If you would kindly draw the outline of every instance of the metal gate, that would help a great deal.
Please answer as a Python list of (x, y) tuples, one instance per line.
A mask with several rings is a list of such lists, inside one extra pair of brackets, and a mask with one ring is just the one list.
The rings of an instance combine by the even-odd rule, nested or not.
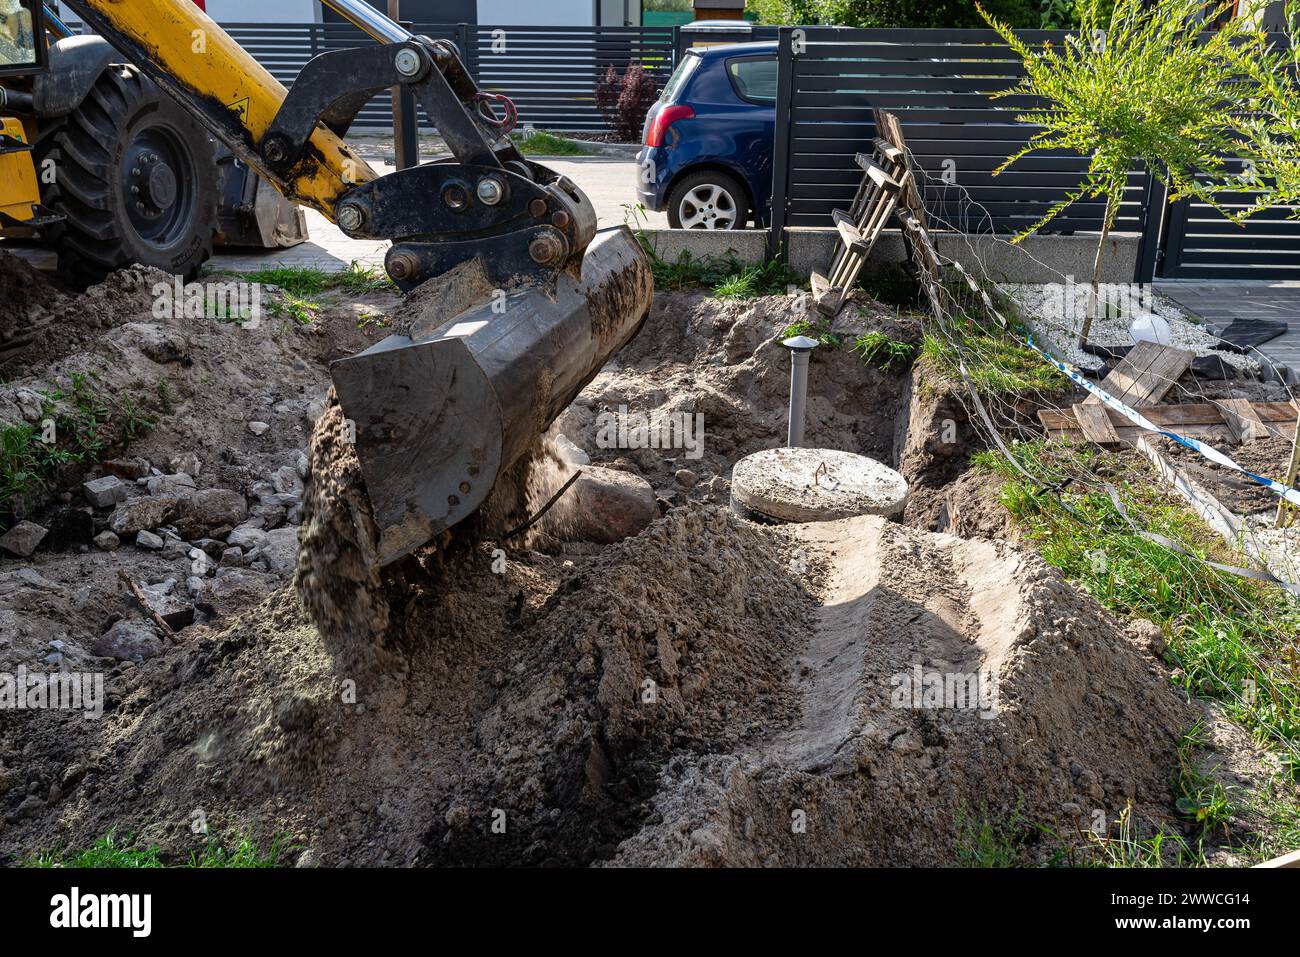
[[(1197, 200), (1183, 200), (1168, 206), (1157, 273), (1165, 279), (1229, 279), (1300, 280), (1300, 210), (1275, 206), (1257, 213), (1243, 225), (1237, 225), (1207, 203)], [(1240, 194), (1219, 199), (1238, 207), (1247, 205), (1256, 194)]]

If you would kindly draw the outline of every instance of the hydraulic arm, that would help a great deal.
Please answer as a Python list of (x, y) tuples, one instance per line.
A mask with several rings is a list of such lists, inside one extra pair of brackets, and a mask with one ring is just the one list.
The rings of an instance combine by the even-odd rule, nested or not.
[[(594, 208), (573, 182), (521, 156), (509, 138), (515, 108), (504, 96), (480, 91), (451, 42), (413, 35), (360, 0), (324, 0), (379, 43), (322, 53), (307, 63), (289, 92), (190, 0), (67, 0), (86, 22), (191, 111), (239, 157), (290, 199), (321, 211), (350, 236), (392, 241), (384, 263), (391, 278), (405, 291), (466, 264), (480, 282), (434, 286), (433, 313), (357, 356), (335, 362), (331, 372), (344, 415), (355, 425), (355, 447), (378, 534), (372, 560), (382, 565), (408, 553), (477, 511), (501, 473), (512, 466), (612, 355), (634, 335), (649, 308), (653, 288), (645, 254), (625, 226), (597, 233)], [(377, 92), (407, 86), (454, 156), (380, 176), (342, 141), (358, 112)], [(453, 287), (491, 291), (473, 303), (442, 291)]]

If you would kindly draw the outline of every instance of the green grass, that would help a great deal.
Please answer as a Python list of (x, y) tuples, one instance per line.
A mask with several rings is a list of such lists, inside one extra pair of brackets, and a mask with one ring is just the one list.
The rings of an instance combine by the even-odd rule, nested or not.
[(1202, 841), (1193, 845), (1180, 835), (1163, 828), (1146, 837), (1140, 832), (1129, 805), (1121, 812), (1113, 833), (1097, 834), (1084, 830), (1067, 835), (1046, 827), (1041, 829), (1058, 847), (1048, 863), (1054, 866), (1145, 869), (1171, 867), (1179, 868), (1208, 866)]
[(511, 139), (518, 150), (526, 156), (565, 156), (588, 155), (591, 151), (579, 143), (545, 131), (535, 130), (530, 133), (516, 132), (511, 134)]
[(315, 320), (321, 307), (316, 298), (329, 290), (342, 290), (350, 294), (357, 295), (394, 288), (386, 274), (376, 267), (365, 267), (354, 260), (345, 271), (329, 272), (312, 267), (270, 267), (237, 275), (242, 281), (278, 287), (278, 294), (267, 306), (271, 315), (290, 318), (301, 324), (309, 324)]
[(954, 866), (966, 868), (1008, 868), (1017, 866), (1024, 837), (1018, 811), (1008, 823), (991, 821), (987, 807), (982, 805), (977, 816), (965, 803), (958, 809), (955, 821), (959, 833), (954, 849)]
[(949, 379), (960, 380), (960, 362), (964, 361), (972, 383), (981, 394), (993, 396), (1018, 396), (1032, 394), (1047, 396), (1062, 394), (1071, 388), (1070, 381), (1037, 353), (999, 329), (966, 316), (958, 316), (949, 321), (950, 337), (934, 331), (925, 334), (921, 348), (921, 358), (930, 369)]
[(1226, 836), (1228, 821), (1237, 813), (1238, 807), (1224, 784), (1199, 769), (1197, 756), (1210, 746), (1203, 723), (1199, 721), (1186, 732), (1176, 747), (1178, 766), (1175, 782), (1176, 804), (1179, 811), (1200, 830), (1202, 837), (1221, 829)]
[[(160, 379), (157, 396), (137, 396), (127, 393), (111, 397), (95, 387), (92, 375), (71, 373), (69, 390), (57, 389), (46, 394), (41, 423), (7, 426), (0, 430), (0, 525), (12, 512), (20, 498), (43, 495), (54, 488), (64, 470), (98, 462), (114, 444), (139, 438), (158, 423), (156, 411), (169, 412), (170, 386)], [(45, 426), (46, 421), (53, 421), (53, 441), (49, 441)]]
[(781, 331), (781, 339), (785, 339), (798, 336), (805, 336), (815, 340), (821, 345), (837, 349), (842, 344), (839, 336), (831, 331), (832, 322), (830, 318), (819, 316), (814, 320), (799, 319), (789, 324)]
[(771, 295), (785, 295), (792, 287), (801, 287), (804, 280), (792, 271), (781, 260), (773, 259), (758, 265), (746, 266), (734, 260), (721, 262), (720, 268), (726, 271), (726, 275), (712, 285), (712, 294), (715, 298), (740, 300)]
[(905, 366), (911, 362), (916, 350), (913, 345), (893, 339), (879, 330), (871, 330), (857, 337), (852, 347), (852, 351), (861, 355), (867, 363), (887, 372), (897, 365)]
[[(42, 852), (28, 861), (28, 866), (39, 868), (107, 868), (111, 869), (158, 868), (172, 866), (161, 860), (158, 847), (153, 845), (143, 847), (133, 846), (130, 834), (120, 843), (114, 831), (110, 832), (85, 850), (64, 853)], [(267, 848), (259, 848), (255, 842), (245, 836), (230, 850), (214, 839), (210, 840), (201, 851), (192, 852), (187, 862), (180, 866), (191, 868), (269, 868), (279, 866), (279, 859), (287, 851), (296, 849), (286, 846), (283, 838), (277, 836)]]
[(742, 262), (734, 257), (694, 257), (686, 250), (674, 261), (666, 260), (657, 253), (644, 230), (645, 207), (639, 204), (624, 205), (626, 222), (633, 230), (650, 260), (656, 290), (680, 291), (705, 287), (716, 298), (740, 300), (772, 295), (783, 295), (794, 289), (807, 289), (807, 279), (792, 271), (783, 261), (774, 258), (757, 265)]
[(1002, 502), (1021, 523), (1045, 560), (1120, 616), (1151, 619), (1165, 630), (1176, 685), (1190, 695), (1217, 700), (1260, 741), (1274, 746), (1292, 774), (1298, 770), (1294, 756), (1300, 744), (1300, 696), (1297, 692), (1296, 638), (1300, 633), (1300, 607), (1279, 589), (1219, 571), (1137, 535), (1098, 484), (1110, 480), (1132, 518), (1142, 528), (1170, 538), (1195, 555), (1228, 564), (1241, 564), (1241, 559), (1155, 479), (1146, 463), (1067, 443), (1014, 442), (1010, 452), (1029, 473), (1053, 486), (1070, 481), (1062, 496), (1074, 513), (1024, 479), (994, 452), (974, 456), (974, 464), (997, 471), (1006, 479), (999, 494)]

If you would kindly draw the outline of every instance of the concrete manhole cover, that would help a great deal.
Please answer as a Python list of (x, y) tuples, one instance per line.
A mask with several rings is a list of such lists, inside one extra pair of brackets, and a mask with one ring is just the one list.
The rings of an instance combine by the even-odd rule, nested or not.
[(837, 450), (781, 447), (758, 452), (739, 460), (733, 470), (731, 490), (733, 511), (749, 519), (798, 523), (832, 520), (868, 514), (890, 517), (901, 514), (906, 503), (907, 483), (899, 473), (877, 461), (861, 455)]

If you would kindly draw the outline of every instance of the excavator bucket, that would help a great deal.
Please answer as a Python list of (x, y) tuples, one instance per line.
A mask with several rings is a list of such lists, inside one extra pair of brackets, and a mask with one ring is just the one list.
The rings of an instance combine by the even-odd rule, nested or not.
[(498, 476), (512, 466), (607, 362), (637, 332), (651, 305), (652, 281), (648, 258), (626, 226), (597, 232), (578, 266), (560, 272), (553, 283), (493, 289), (477, 259), (470, 261), (418, 288), (412, 295), (434, 315), (421, 318), (362, 353), (335, 362), (331, 369), (336, 394), (349, 425), (379, 536), (376, 558), (380, 566), (401, 558), (474, 513), (488, 497)]

